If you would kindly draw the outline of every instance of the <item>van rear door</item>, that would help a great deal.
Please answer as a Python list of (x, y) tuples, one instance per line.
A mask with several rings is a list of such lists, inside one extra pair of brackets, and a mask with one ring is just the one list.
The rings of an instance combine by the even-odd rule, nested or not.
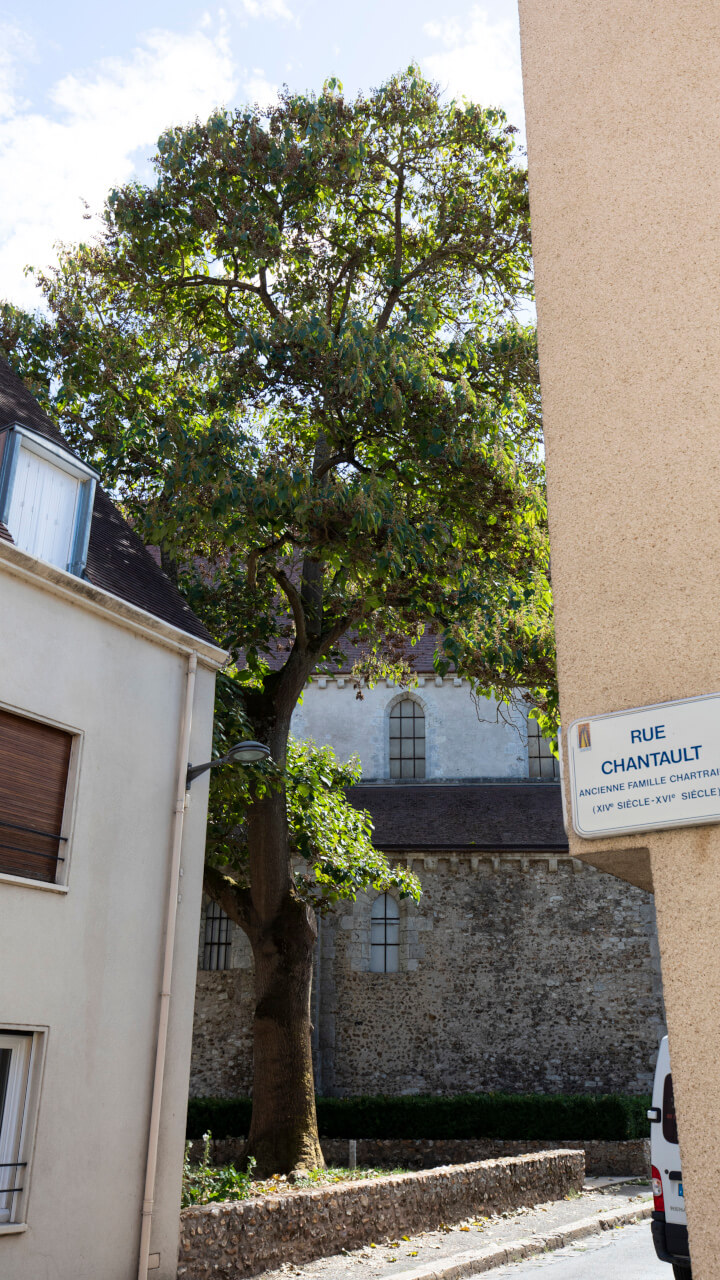
[(652, 1125), (651, 1142), (651, 1159), (661, 1176), (665, 1208), (666, 1222), (686, 1226), (687, 1222), (684, 1197), (673, 1084), (669, 1058), (668, 1041), (664, 1038), (660, 1048), (653, 1090), (653, 1106), (661, 1112), (661, 1123)]

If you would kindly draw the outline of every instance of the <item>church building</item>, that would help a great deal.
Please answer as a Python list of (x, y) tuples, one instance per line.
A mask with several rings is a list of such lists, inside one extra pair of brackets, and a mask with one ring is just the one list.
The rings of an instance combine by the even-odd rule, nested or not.
[[(413, 869), (424, 887), (420, 904), (398, 900), (390, 893), (362, 895), (320, 920), (313, 999), (314, 1049), (317, 1093), (334, 1096), (505, 1091), (638, 1093), (649, 1089), (663, 1016), (652, 895), (570, 858), (564, 829), (557, 762), (522, 704), (506, 708), (474, 697), (466, 680), (434, 673), (431, 641), (425, 639), (412, 652), (417, 684), (403, 689), (386, 680), (359, 691), (349, 668), (313, 678), (293, 719), (293, 735), (331, 745), (341, 760), (357, 753), (362, 763), (362, 783), (351, 791), (352, 802), (371, 812), (376, 846)], [(201, 928), (191, 1091), (194, 1096), (246, 1096), (251, 1090), (252, 955), (244, 934), (212, 903), (206, 902)]]

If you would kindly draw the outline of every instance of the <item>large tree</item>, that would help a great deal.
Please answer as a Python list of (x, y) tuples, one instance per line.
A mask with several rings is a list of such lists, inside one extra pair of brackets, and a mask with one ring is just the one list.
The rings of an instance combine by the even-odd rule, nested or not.
[[(349, 634), (365, 654), (357, 679), (403, 670), (408, 647), (427, 625), (435, 631), (439, 672), (453, 665), (482, 693), (527, 688), (541, 709), (552, 704), (553, 659), (534, 333), (517, 320), (529, 292), (530, 252), (526, 175), (501, 112), (442, 102), (437, 88), (412, 69), (350, 103), (334, 81), (318, 97), (283, 94), (274, 108), (222, 112), (160, 138), (153, 184), (132, 184), (110, 195), (101, 241), (64, 254), (58, 271), (43, 280), (52, 314), (47, 345), (56, 378), (49, 389), (68, 435), (105, 477), (237, 664), (232, 692), (253, 735), (269, 743), (278, 772), (273, 785), (250, 785), (245, 797), (247, 877), (207, 870), (206, 889), (247, 932), (255, 957), (254, 1104), (249, 1149), (263, 1170), (286, 1170), (319, 1162), (310, 1059), (309, 997), (315, 924), (307, 892), (294, 874), (284, 782), (291, 715), (311, 674), (328, 663)], [(16, 357), (33, 346), (18, 329)]]

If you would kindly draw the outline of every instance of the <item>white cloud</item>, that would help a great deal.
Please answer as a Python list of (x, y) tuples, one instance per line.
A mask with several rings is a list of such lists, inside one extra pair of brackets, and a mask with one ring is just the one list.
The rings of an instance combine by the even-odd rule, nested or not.
[(278, 86), (268, 81), (261, 68), (253, 68), (251, 75), (245, 82), (243, 87), (248, 102), (257, 104), (261, 107), (266, 107), (276, 100), (278, 95)]
[(50, 88), (49, 97), (56, 111), (42, 115), (13, 98), (13, 65), (5, 72), (0, 61), (0, 103), (5, 88), (8, 118), (0, 124), (0, 169), (4, 196), (0, 206), (0, 295), (27, 306), (38, 305), (38, 292), (22, 273), (26, 264), (44, 267), (54, 260), (53, 243), (89, 238), (94, 224), (83, 220), (85, 200), (92, 214), (97, 215), (110, 188), (132, 178), (139, 149), (150, 153), (160, 133), (168, 126), (206, 115), (233, 96), (236, 86), (233, 64), (224, 30), (210, 31), (204, 21), (201, 28), (186, 36), (159, 30), (144, 36), (130, 59), (104, 59), (89, 73), (67, 75)]
[(21, 29), (11, 23), (0, 23), (0, 119), (13, 114), (16, 108), (17, 87), (19, 79), (19, 62), (31, 60), (34, 53), (32, 41)]
[(283, 0), (241, 0), (240, 8), (248, 17), (275, 20), (293, 21), (295, 16)]
[(453, 18), (427, 24), (424, 29), (426, 34), (444, 46), (444, 50), (425, 57), (423, 61), (429, 75), (453, 96), (467, 98), (485, 106), (503, 107), (510, 122), (524, 131), (524, 117), (518, 24), (510, 19), (493, 22), (483, 8), (474, 5), (465, 21)]

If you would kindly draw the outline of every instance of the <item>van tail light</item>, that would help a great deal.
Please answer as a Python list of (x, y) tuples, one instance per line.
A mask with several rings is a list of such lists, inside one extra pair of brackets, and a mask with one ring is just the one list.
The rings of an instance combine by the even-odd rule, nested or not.
[(665, 1208), (662, 1182), (659, 1170), (653, 1165), (651, 1171), (652, 1190), (654, 1202), (654, 1210), (657, 1212), (664, 1212)]

